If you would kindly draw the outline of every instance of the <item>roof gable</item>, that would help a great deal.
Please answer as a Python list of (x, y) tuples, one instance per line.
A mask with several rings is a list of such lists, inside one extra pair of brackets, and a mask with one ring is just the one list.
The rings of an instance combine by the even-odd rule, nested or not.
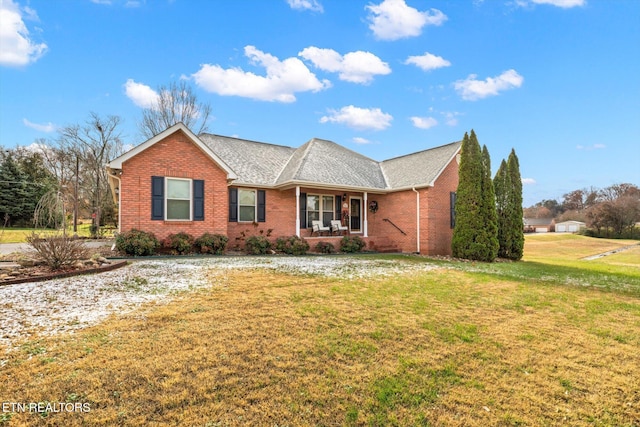
[(164, 131), (109, 162), (106, 166), (115, 169), (121, 169), (124, 162), (138, 155), (162, 140), (176, 132), (182, 132), (201, 150), (216, 164), (227, 173), (227, 178), (231, 180), (237, 179), (238, 177), (234, 170), (213, 151), (206, 145), (182, 123), (178, 123)]
[(386, 189), (387, 185), (378, 162), (330, 141), (314, 138), (296, 150), (277, 180), (276, 184), (284, 184), (288, 182), (307, 182), (311, 184), (335, 185), (358, 188)]
[(391, 159), (381, 162), (381, 168), (384, 173), (390, 188), (395, 189), (400, 189), (411, 188), (419, 186), (433, 186), (435, 182), (445, 168), (455, 157), (459, 153), (461, 146), (461, 142), (455, 142), (450, 144)]

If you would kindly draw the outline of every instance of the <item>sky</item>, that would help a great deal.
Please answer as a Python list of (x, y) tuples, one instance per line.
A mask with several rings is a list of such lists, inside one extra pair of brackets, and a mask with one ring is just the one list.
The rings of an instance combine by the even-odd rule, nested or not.
[(61, 127), (84, 123), (91, 113), (120, 116), (123, 141), (132, 147), (144, 141), (137, 127), (144, 108), (153, 105), (159, 87), (186, 80), (200, 100), (212, 106), (209, 133), (296, 147), (315, 137), (332, 141), (379, 161), (461, 140), (473, 128), (481, 145), (488, 146), (494, 173), (513, 148), (519, 156), (525, 207), (545, 199), (558, 199), (572, 190), (590, 187), (602, 188), (624, 182), (640, 186), (640, 0), (129, 0), (0, 0), (0, 146), (29, 146), (39, 139), (54, 141)]

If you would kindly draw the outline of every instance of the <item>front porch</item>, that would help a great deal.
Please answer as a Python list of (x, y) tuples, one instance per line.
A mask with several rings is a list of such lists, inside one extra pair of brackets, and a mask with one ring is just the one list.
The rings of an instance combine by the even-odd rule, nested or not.
[[(400, 253), (402, 252), (399, 247), (395, 245), (392, 241), (385, 237), (363, 237), (356, 234), (351, 234), (350, 237), (359, 236), (364, 241), (366, 245), (362, 250), (383, 253)], [(317, 236), (313, 236), (305, 237), (304, 238), (310, 246), (311, 250), (314, 251), (317, 244), (323, 242), (332, 244), (336, 251), (339, 252), (341, 241), (344, 235), (325, 235)]]

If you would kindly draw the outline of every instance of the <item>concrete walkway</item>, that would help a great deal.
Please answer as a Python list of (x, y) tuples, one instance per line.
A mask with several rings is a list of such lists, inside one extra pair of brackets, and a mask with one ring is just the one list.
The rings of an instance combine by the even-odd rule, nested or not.
[[(0, 255), (8, 254), (16, 252), (24, 252), (29, 250), (30, 246), (25, 243), (5, 243), (0, 245)], [(110, 246), (114, 243), (114, 239), (100, 239), (98, 240), (86, 240), (85, 245), (89, 248), (96, 248), (106, 246)]]

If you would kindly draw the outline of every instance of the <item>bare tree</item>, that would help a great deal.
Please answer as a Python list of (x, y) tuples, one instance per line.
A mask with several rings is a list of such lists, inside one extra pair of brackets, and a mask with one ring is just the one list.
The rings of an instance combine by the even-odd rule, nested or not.
[(159, 86), (157, 101), (149, 108), (144, 109), (142, 119), (139, 124), (139, 131), (146, 140), (160, 133), (170, 127), (180, 122), (197, 134), (207, 131), (211, 107), (208, 103), (200, 102), (190, 86), (186, 81), (182, 80), (179, 83), (173, 82), (166, 86)]
[(76, 180), (86, 197), (94, 219), (93, 233), (97, 233), (100, 227), (103, 208), (110, 203), (113, 204), (112, 199), (108, 195), (109, 189), (105, 164), (111, 159), (116, 157), (122, 153), (122, 142), (119, 127), (121, 120), (118, 116), (101, 117), (96, 113), (91, 113), (89, 118), (84, 125), (70, 125), (60, 130), (60, 144), (65, 147), (65, 151), (75, 157), (74, 173)]

